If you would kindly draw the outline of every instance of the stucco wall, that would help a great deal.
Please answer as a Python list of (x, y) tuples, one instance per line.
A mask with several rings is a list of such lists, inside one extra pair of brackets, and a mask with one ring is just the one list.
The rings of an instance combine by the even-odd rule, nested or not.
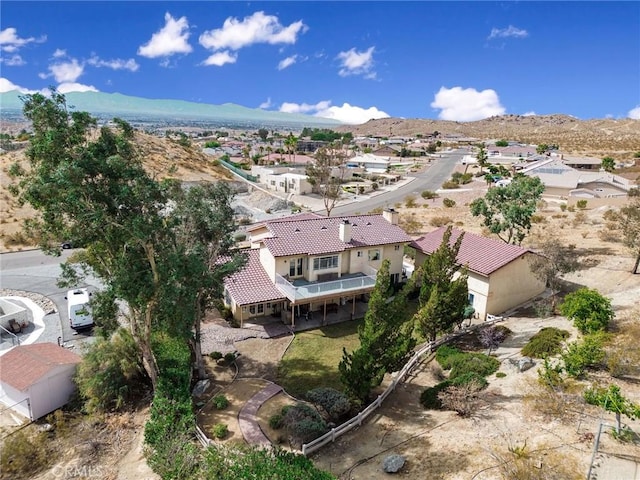
[(51, 371), (48, 375), (41, 379), (29, 389), (29, 393), (31, 404), (31, 411), (32, 419), (35, 420), (65, 405), (69, 400), (75, 389), (75, 385), (72, 379), (76, 369), (76, 365), (62, 365)]
[(7, 384), (1, 383), (0, 386), (0, 401), (1, 403), (27, 418), (31, 418), (29, 409), (28, 392), (21, 392)]
[(10, 331), (9, 322), (10, 319), (14, 319), (20, 324), (28, 323), (28, 314), (26, 309), (8, 300), (0, 298), (0, 307), (4, 313), (4, 314), (0, 316), (0, 324), (6, 329)]

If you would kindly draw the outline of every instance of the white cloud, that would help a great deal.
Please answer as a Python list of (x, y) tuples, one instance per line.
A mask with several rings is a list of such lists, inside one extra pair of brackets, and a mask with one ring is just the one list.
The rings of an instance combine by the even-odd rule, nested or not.
[(53, 58), (58, 58), (65, 57), (67, 54), (66, 50), (62, 49), (56, 49), (53, 54)]
[(65, 82), (58, 85), (57, 89), (59, 93), (65, 94), (71, 92), (99, 92), (94, 86), (86, 85), (81, 84), (73, 82)]
[(297, 55), (293, 55), (291, 56), (286, 58), (280, 61), (278, 65), (278, 70), (282, 70), (287, 68), (295, 63), (297, 59)]
[(104, 60), (95, 55), (93, 55), (87, 62), (88, 64), (99, 68), (102, 67), (110, 68), (114, 70), (128, 70), (135, 73), (139, 68), (139, 64), (133, 59), (123, 60), (125, 59), (120, 59)]
[(222, 66), (228, 63), (231, 64), (236, 63), (237, 59), (237, 54), (225, 50), (225, 51), (216, 52), (207, 58), (203, 63), (204, 65), (211, 66)]
[(190, 34), (188, 30), (189, 26), (187, 18), (184, 16), (176, 20), (168, 11), (165, 15), (165, 26), (151, 36), (151, 40), (138, 48), (137, 54), (149, 58), (153, 58), (170, 56), (176, 54), (186, 54), (191, 52), (192, 48), (188, 41)]
[(10, 27), (0, 31), (0, 50), (11, 53), (15, 52), (19, 49), (30, 43), (42, 43), (46, 41), (47, 36), (42, 36), (38, 38), (33, 37), (23, 38), (18, 37), (16, 28)]
[(339, 71), (339, 76), (359, 75), (363, 75), (367, 78), (375, 78), (375, 72), (372, 71), (373, 65), (373, 54), (375, 50), (373, 46), (364, 51), (359, 52), (354, 48), (339, 53), (336, 58), (341, 61), (341, 67)]
[(47, 76), (53, 76), (57, 82), (61, 83), (74, 82), (84, 73), (84, 66), (78, 63), (77, 59), (74, 58), (70, 61), (53, 64), (48, 67), (51, 74)]
[(501, 29), (497, 28), (492, 28), (490, 35), (488, 37), (489, 40), (497, 38), (506, 38), (510, 37), (517, 38), (525, 38), (529, 35), (527, 31), (510, 25), (506, 28)]
[(526, 116), (535, 116), (537, 115), (535, 111), (528, 111), (521, 115)]
[(627, 115), (629, 117), (627, 118), (636, 119), (640, 119), (640, 105), (637, 106), (629, 111)]
[(268, 109), (273, 106), (272, 102), (271, 97), (268, 97), (266, 101), (261, 103), (258, 108), (263, 109)]
[(0, 63), (2, 63), (8, 66), (22, 66), (26, 64), (26, 62), (20, 55), (16, 54), (15, 54), (8, 58), (0, 57)]
[(331, 101), (326, 100), (313, 104), (301, 103), (303, 104), (284, 102), (280, 108), (280, 112), (291, 113), (311, 114), (315, 116), (334, 119), (349, 124), (363, 124), (371, 119), (386, 118), (390, 116), (387, 113), (376, 108), (377, 107), (364, 108), (344, 103), (341, 107), (335, 106), (331, 106)]
[(218, 50), (228, 49), (237, 50), (257, 43), (276, 44), (295, 44), (298, 34), (306, 32), (308, 28), (301, 20), (295, 22), (286, 27), (281, 24), (277, 16), (266, 15), (261, 10), (241, 20), (229, 16), (224, 22), (222, 28), (205, 31), (199, 38), (199, 43), (207, 49)]
[(0, 77), (0, 93), (3, 93), (18, 90), (19, 92), (24, 94), (29, 93), (34, 93), (37, 91), (27, 89), (14, 84), (10, 81), (4, 77)]
[(505, 113), (505, 109), (500, 103), (499, 97), (495, 91), (491, 89), (480, 91), (470, 88), (455, 87), (451, 88), (441, 87), (439, 91), (435, 94), (433, 102), (430, 104), (432, 108), (442, 110), (437, 117), (442, 120), (463, 121), (474, 121), (497, 115), (501, 115)]

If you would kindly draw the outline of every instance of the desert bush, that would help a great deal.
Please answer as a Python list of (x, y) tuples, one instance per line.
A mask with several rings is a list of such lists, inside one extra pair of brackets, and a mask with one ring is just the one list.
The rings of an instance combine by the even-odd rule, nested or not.
[(228, 432), (228, 428), (226, 424), (222, 423), (216, 423), (212, 428), (212, 432), (215, 438), (220, 439), (222, 439), (227, 436)]
[(581, 199), (576, 202), (576, 207), (581, 210), (586, 208), (588, 203), (586, 199)]
[(23, 429), (8, 437), (3, 441), (2, 450), (2, 455), (0, 455), (0, 462), (2, 478), (14, 478), (18, 477), (27, 478), (31, 478), (38, 472), (42, 470), (49, 465), (54, 456), (53, 456), (49, 446), (51, 444), (45, 432), (35, 432), (32, 436)]
[(131, 400), (144, 389), (146, 382), (139, 351), (133, 338), (127, 330), (121, 329), (114, 333), (110, 339), (99, 338), (89, 346), (82, 360), (77, 369), (75, 380), (81, 397), (84, 401), (84, 408), (88, 413), (116, 410), (123, 408), (127, 402)]
[(444, 198), (443, 201), (443, 206), (446, 208), (452, 208), (456, 206), (456, 202), (453, 200), (448, 198)]
[(620, 233), (613, 229), (608, 224), (605, 228), (598, 231), (598, 238), (604, 242), (617, 243), (621, 241)]
[(450, 386), (438, 393), (438, 399), (444, 409), (455, 411), (459, 415), (463, 417), (469, 416), (477, 410), (480, 404), (480, 400), (479, 395), (482, 388), (476, 381), (472, 381), (456, 386)]
[(407, 208), (415, 208), (416, 206), (416, 200), (415, 196), (411, 195), (409, 195), (405, 197), (404, 201)]
[(537, 358), (543, 358), (555, 355), (559, 353), (561, 349), (563, 340), (569, 337), (569, 332), (565, 330), (561, 330), (554, 327), (545, 327), (535, 334), (523, 348), (521, 351), (522, 355)]
[(438, 195), (437, 193), (430, 190), (426, 190), (421, 193), (422, 198), (426, 200), (433, 199), (437, 197)]
[(408, 218), (401, 218), (400, 222), (401, 226), (407, 233), (414, 234), (420, 232), (423, 224), (412, 216)]
[(572, 225), (574, 228), (582, 225), (586, 223), (587, 217), (585, 213), (586, 212), (580, 211), (575, 214), (575, 215), (572, 221)]
[(563, 385), (564, 381), (563, 375), (563, 367), (561, 363), (556, 361), (552, 362), (549, 358), (544, 358), (543, 365), (538, 370), (538, 380), (541, 385), (553, 389), (557, 388)]
[(224, 357), (222, 353), (217, 351), (214, 351), (209, 354), (209, 356), (214, 360), (218, 360)]
[(212, 398), (212, 403), (214, 407), (218, 410), (222, 410), (226, 409), (229, 405), (229, 402), (225, 395), (221, 394), (218, 394)]
[(448, 190), (449, 189), (455, 189), (459, 188), (459, 184), (453, 181), (449, 180), (450, 181), (445, 181), (442, 185), (442, 189)]
[(439, 397), (439, 394), (446, 389), (452, 385), (449, 381), (444, 381), (432, 387), (428, 387), (421, 393), (420, 400), (421, 405), (426, 409), (435, 410), (439, 410), (443, 408), (442, 402)]
[(327, 430), (327, 426), (325, 422), (317, 411), (309, 405), (300, 402), (284, 411), (283, 418), (283, 423), (290, 435), (292, 442), (299, 445), (310, 441), (324, 434)]
[(560, 209), (563, 213), (564, 212), (567, 210), (567, 204), (565, 203), (561, 203), (560, 205)]
[(563, 303), (560, 306), (560, 312), (569, 319), (573, 321), (574, 326), (583, 334), (592, 333), (606, 329), (610, 322), (615, 316), (610, 300), (603, 296), (596, 289), (580, 288), (580, 289), (565, 296)]
[(479, 353), (466, 353), (462, 355), (453, 355), (451, 362), (451, 370), (449, 375), (449, 379), (452, 380), (464, 375), (475, 373), (484, 377), (493, 374), (498, 370), (500, 363), (496, 358)]
[(541, 318), (547, 318), (553, 313), (551, 303), (546, 300), (541, 300), (533, 304), (533, 307), (536, 317)]
[(580, 341), (570, 343), (567, 347), (561, 354), (564, 365), (564, 369), (567, 374), (575, 378), (582, 378), (587, 368), (592, 368), (597, 366), (605, 359), (605, 352), (603, 346), (605, 338), (602, 333), (593, 334), (587, 335)]
[(507, 376), (508, 375), (504, 372), (497, 372), (496, 374), (496, 378), (503, 378)]
[(535, 214), (531, 216), (531, 222), (534, 223), (538, 224), (547, 223), (547, 220), (545, 216), (543, 215), (542, 215)]
[(229, 352), (225, 354), (224, 357), (225, 362), (229, 364), (233, 363), (236, 359), (236, 354), (233, 352)]
[(351, 404), (348, 398), (344, 393), (332, 388), (323, 388), (322, 387), (308, 391), (306, 395), (308, 401), (321, 407), (326, 413), (331, 421), (337, 421), (351, 410)]
[(613, 209), (607, 209), (603, 214), (603, 219), (608, 222), (617, 222), (620, 216), (619, 212)]
[(470, 372), (457, 376), (450, 380), (451, 386), (463, 386), (472, 383), (476, 384), (480, 389), (485, 389), (488, 385), (488, 381), (481, 375), (475, 372)]
[(431, 226), (440, 227), (446, 225), (451, 224), (453, 220), (450, 217), (446, 216), (436, 216), (431, 218), (429, 222)]
[(464, 354), (458, 348), (450, 346), (445, 344), (438, 348), (435, 355), (435, 359), (440, 365), (443, 369), (448, 370), (452, 368), (452, 362), (454, 357)]
[(269, 425), (272, 429), (276, 430), (280, 429), (283, 425), (283, 417), (280, 413), (272, 415), (269, 419)]

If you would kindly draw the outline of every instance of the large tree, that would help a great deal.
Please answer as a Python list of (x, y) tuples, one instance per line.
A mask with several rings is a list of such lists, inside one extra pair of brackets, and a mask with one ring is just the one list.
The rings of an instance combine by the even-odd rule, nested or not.
[(421, 331), (424, 337), (431, 341), (435, 340), (438, 333), (450, 331), (454, 326), (462, 323), (468, 303), (468, 288), (467, 284), (468, 276), (465, 268), (457, 262), (457, 256), (465, 233), (460, 234), (455, 242), (451, 242), (452, 227), (448, 227), (445, 231), (440, 246), (426, 258), (418, 273), (420, 277), (420, 292), (419, 296), (420, 308), (414, 317), (417, 328)]
[(531, 219), (536, 210), (538, 202), (541, 198), (545, 187), (538, 177), (517, 176), (506, 186), (490, 189), (483, 198), (479, 198), (473, 201), (470, 206), (472, 215), (484, 217), (483, 223), (492, 232), (505, 242), (520, 245), (531, 228)]
[[(154, 332), (160, 329), (186, 341), (193, 336), (197, 299), (227, 272), (226, 268), (201, 263), (207, 252), (225, 253), (228, 246), (229, 227), (225, 220), (216, 234), (208, 237), (190, 226), (189, 221), (216, 222), (227, 215), (226, 202), (214, 203), (220, 196), (212, 196), (207, 214), (190, 205), (188, 194), (183, 194), (174, 181), (158, 181), (147, 174), (132, 140), (134, 131), (126, 122), (116, 120), (117, 130), (106, 127), (97, 130), (95, 120), (88, 113), (69, 110), (64, 96), (53, 90), (50, 97), (34, 93), (23, 98), (25, 117), (32, 122), (34, 134), (26, 154), (31, 164), (27, 172), (16, 167), (11, 172), (21, 178), (14, 189), (21, 201), (31, 203), (38, 215), (27, 223), (27, 229), (46, 252), (56, 254), (60, 239), (70, 239), (86, 248), (80, 255), (78, 264), (62, 263), (63, 282), (70, 286), (79, 283), (82, 275), (89, 273), (101, 279), (104, 285), (100, 306), (95, 313), (98, 325), (113, 328), (116, 298), (125, 301), (128, 326), (140, 350), (145, 370), (155, 388), (158, 382), (159, 370), (152, 344)], [(192, 210), (191, 217), (180, 212)], [(201, 219), (200, 214), (213, 217)]]
[(621, 208), (621, 214), (618, 218), (618, 222), (623, 234), (623, 242), (633, 253), (635, 259), (633, 267), (631, 271), (634, 274), (638, 273), (638, 269), (640, 265), (640, 188), (632, 188), (628, 193), (629, 201), (627, 205)]
[(347, 169), (344, 164), (345, 156), (344, 152), (339, 144), (333, 144), (326, 147), (321, 147), (316, 153), (314, 163), (310, 164), (306, 167), (306, 175), (315, 192), (321, 195), (328, 216), (330, 216), (332, 210), (340, 198), (342, 193), (342, 182)]

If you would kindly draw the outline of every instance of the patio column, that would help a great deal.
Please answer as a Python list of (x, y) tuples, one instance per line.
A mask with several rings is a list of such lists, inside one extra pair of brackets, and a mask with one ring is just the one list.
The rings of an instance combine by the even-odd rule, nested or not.
[(240, 319), (241, 323), (240, 328), (243, 328), (243, 306), (240, 306)]
[(292, 302), (291, 306), (292, 324), (291, 322), (292, 328), (296, 329), (295, 328), (295, 315), (294, 308), (295, 310), (295, 306)]
[(356, 296), (354, 293), (352, 301), (352, 309), (351, 318), (353, 321), (355, 314), (355, 310)]
[(326, 298), (324, 301), (324, 305), (323, 318), (322, 324), (323, 326), (326, 322), (327, 304)]

